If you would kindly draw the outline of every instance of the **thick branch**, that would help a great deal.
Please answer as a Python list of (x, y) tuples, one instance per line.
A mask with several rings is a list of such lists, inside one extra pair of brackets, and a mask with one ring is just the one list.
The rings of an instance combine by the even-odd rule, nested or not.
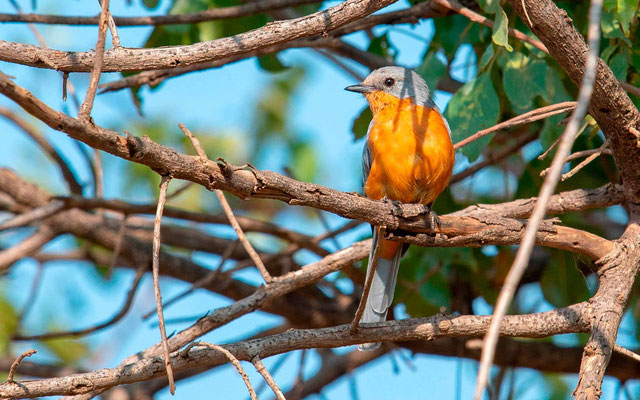
[[(224, 345), (223, 347), (240, 360), (250, 361), (257, 355), (263, 358), (295, 350), (309, 348), (329, 348), (371, 342), (388, 341), (434, 340), (447, 337), (477, 337), (484, 334), (489, 325), (491, 316), (468, 316), (452, 317), (438, 315), (433, 317), (386, 322), (361, 326), (359, 331), (354, 334), (349, 331), (349, 325), (310, 330), (290, 330), (284, 333), (264, 338)], [(6, 384), (0, 385), (0, 396), (11, 399), (28, 397), (84, 393), (95, 390), (155, 378), (164, 374), (163, 361), (158, 357), (153, 357), (119, 367), (65, 377), (23, 382), (21, 386)], [(500, 332), (504, 336), (531, 337), (544, 337), (561, 333), (585, 332), (589, 326), (589, 317), (587, 303), (581, 303), (573, 306), (544, 313), (509, 316), (504, 317)], [(176, 353), (172, 356), (172, 363), (176, 371), (203, 366), (210, 367), (228, 362), (227, 357), (217, 351), (209, 349), (191, 350), (188, 354)]]
[[(170, 148), (157, 144), (146, 137), (140, 138), (129, 135), (125, 138), (116, 133), (97, 126), (88, 126), (50, 108), (24, 89), (16, 85), (5, 76), (0, 76), (0, 91), (50, 126), (92, 146), (128, 160), (147, 165), (160, 174), (191, 181), (202, 185), (211, 190), (216, 189), (226, 190), (242, 198), (252, 197), (277, 199), (292, 205), (304, 205), (335, 213), (346, 218), (356, 219), (393, 230), (402, 229), (414, 232), (434, 232), (427, 207), (417, 204), (396, 206), (392, 204), (376, 201), (313, 184), (300, 182), (270, 171), (240, 170), (223, 162), (204, 161), (199, 157), (181, 154)], [(539, 241), (540, 244), (569, 249), (598, 259), (610, 250), (610, 242), (589, 234), (590, 242), (575, 241), (577, 236), (559, 228), (552, 242)], [(439, 232), (449, 236), (474, 235), (489, 227), (486, 223), (474, 220), (443, 216)], [(502, 230), (503, 237), (512, 234), (511, 230)], [(480, 243), (485, 243), (481, 234), (475, 238)], [(500, 223), (490, 228), (499, 228)], [(599, 242), (596, 248), (590, 247)]]
[[(595, 83), (589, 108), (589, 112), (596, 120), (611, 145), (617, 166), (621, 173), (624, 184), (624, 194), (633, 218), (637, 215), (640, 219), (640, 149), (636, 146), (637, 140), (631, 129), (640, 129), (640, 114), (607, 65), (599, 58)], [(576, 30), (571, 19), (564, 10), (560, 9), (550, 0), (542, 0), (534, 2), (526, 2), (528, 15), (533, 25), (531, 29), (546, 46), (553, 57), (578, 86), (582, 80), (585, 66), (585, 61), (588, 48), (581, 34)], [(527, 18), (522, 7), (524, 3), (519, 0), (510, 0), (511, 5), (518, 13), (521, 19), (526, 23)]]
[[(190, 45), (162, 47), (153, 49), (133, 48), (124, 48), (105, 52), (102, 71), (106, 72), (147, 70), (171, 68), (212, 61), (244, 54), (270, 46), (298, 39), (320, 35), (338, 28), (348, 23), (362, 18), (397, 1), (395, 0), (348, 0), (326, 10), (295, 19), (274, 22), (263, 27), (230, 37)], [(41, 47), (4, 41), (0, 41), (0, 60), (36, 67), (60, 70), (66, 72), (90, 72), (93, 66), (95, 52), (70, 52), (47, 49)]]
[[(136, 17), (113, 17), (114, 22), (121, 27), (156, 25), (193, 24), (207, 21), (238, 18), (278, 9), (319, 2), (321, 0), (264, 0), (235, 6), (215, 8), (195, 13)], [(99, 16), (69, 16), (38, 14), (11, 14), (1, 13), (0, 18), (0, 23), (29, 23), (71, 25), (97, 25), (99, 21)]]

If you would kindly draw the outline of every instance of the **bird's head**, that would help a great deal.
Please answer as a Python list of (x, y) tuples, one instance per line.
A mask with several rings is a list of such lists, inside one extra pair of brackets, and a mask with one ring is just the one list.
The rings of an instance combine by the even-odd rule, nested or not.
[(397, 66), (390, 66), (377, 69), (371, 72), (362, 83), (346, 87), (345, 90), (361, 93), (368, 98), (372, 95), (381, 94), (386, 94), (391, 95), (399, 99), (411, 99), (415, 104), (427, 106), (432, 106), (433, 103), (430, 97), (430, 92), (426, 83), (419, 74), (410, 69)]

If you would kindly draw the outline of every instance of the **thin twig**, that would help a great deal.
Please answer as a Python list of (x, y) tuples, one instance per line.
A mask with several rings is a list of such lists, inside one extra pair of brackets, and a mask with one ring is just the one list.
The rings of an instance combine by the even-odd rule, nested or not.
[[(96, 198), (102, 198), (104, 191), (103, 174), (103, 170), (101, 154), (99, 149), (94, 149), (94, 157), (95, 175), (94, 190), (94, 194)], [(102, 212), (99, 208), (97, 213), (102, 214)]]
[(104, 60), (105, 46), (108, 16), (109, 0), (101, 0), (101, 11), (98, 30), (98, 39), (96, 44), (94, 62), (90, 76), (89, 85), (83, 102), (79, 112), (78, 118), (85, 121), (89, 121), (91, 112), (96, 94), (99, 81), (102, 70), (102, 65)]
[(66, 208), (65, 202), (57, 201), (53, 201), (43, 206), (38, 207), (18, 215), (4, 222), (0, 223), (0, 231), (11, 229), (28, 225), (36, 221), (41, 221), (61, 211)]
[(186, 347), (181, 353), (184, 357), (188, 357), (189, 350), (194, 347), (197, 346), (207, 347), (211, 349), (219, 352), (225, 355), (229, 360), (241, 376), (248, 390), (252, 400), (258, 400), (255, 392), (250, 382), (248, 375), (246, 374), (239, 361), (232, 353), (223, 347), (213, 344), (205, 342), (193, 342)]
[(521, 0), (521, 4), (526, 18), (529, 24), (529, 27), (532, 28), (533, 26), (533, 24), (530, 18), (526, 7), (525, 0)]
[(109, 279), (114, 269), (121, 251), (123, 243), (125, 238), (128, 215), (124, 214), (120, 222), (116, 244), (114, 248), (113, 252), (108, 268), (106, 275), (107, 279)]
[(193, 185), (193, 182), (186, 182), (181, 186), (179, 187), (171, 193), (170, 192), (167, 196), (167, 201), (171, 200), (177, 197)]
[(602, 0), (592, 0), (589, 13), (589, 23), (588, 34), (589, 50), (586, 56), (584, 74), (578, 97), (578, 103), (564, 132), (556, 154), (552, 163), (550, 172), (543, 184), (537, 201), (524, 233), (524, 237), (498, 297), (489, 329), (486, 334), (482, 352), (481, 359), (474, 396), (474, 400), (481, 400), (485, 392), (498, 340), (500, 324), (513, 297), (530, 258), (538, 229), (547, 209), (548, 202), (556, 187), (559, 180), (565, 160), (569, 154), (581, 121), (585, 117), (593, 89), (599, 52), (600, 30), (600, 18), (602, 6)]
[(304, 388), (304, 366), (306, 358), (307, 353), (307, 349), (302, 349), (298, 369), (298, 373), (292, 391), (297, 394), (298, 399), (303, 397), (301, 395)]
[(371, 264), (368, 268), (368, 272), (359, 304), (352, 322), (350, 326), (350, 332), (355, 332), (356, 331), (366, 305), (367, 299), (375, 273), (385, 233), (385, 229), (382, 227), (376, 227), (377, 239), (375, 243), (372, 243), (373, 248), (373, 252), (371, 260)]
[(137, 271), (124, 303), (118, 312), (108, 320), (95, 326), (79, 330), (59, 332), (53, 332), (36, 335), (21, 335), (19, 334), (12, 336), (12, 340), (20, 341), (43, 340), (64, 337), (78, 337), (93, 333), (113, 325), (118, 322), (127, 314), (131, 307), (140, 281), (144, 274), (146, 268), (139, 268)]
[(605, 150), (608, 145), (608, 140), (606, 140), (594, 153), (590, 155), (584, 160), (568, 172), (561, 176), (561, 181), (565, 181), (565, 180), (570, 178), (591, 162), (601, 155)]
[(266, 283), (269, 283), (273, 281), (273, 277), (269, 273), (264, 264), (244, 233), (233, 213), (231, 208), (226, 199), (222, 190), (216, 188), (215, 192), (220, 202), (222, 207), (239, 239), (243, 246), (258, 269)]
[(34, 349), (30, 349), (22, 353), (12, 364), (9, 371), (8, 375), (7, 382), (15, 382), (14, 380), (14, 376), (17, 369), (19, 365), (22, 361), (24, 358), (29, 357), (38, 352)]
[(45, 269), (43, 263), (39, 261), (38, 265), (38, 269), (33, 280), (29, 294), (29, 295), (25, 303), (20, 312), (18, 320), (20, 325), (22, 324), (33, 307), (41, 284)]
[(484, 160), (472, 165), (460, 172), (453, 175), (450, 181), (450, 185), (462, 180), (472, 175), (478, 171), (488, 166), (496, 163), (504, 159), (517, 151), (527, 144), (538, 138), (538, 132), (531, 132), (531, 133), (524, 135), (509, 145), (495, 152), (489, 152)]
[(506, 129), (525, 124), (543, 119), (575, 109), (576, 102), (570, 101), (554, 104), (533, 110), (478, 132), (460, 141), (454, 145), (454, 149), (458, 149), (469, 144), (470, 143), (497, 131)]
[[(277, 373), (277, 371), (281, 368), (284, 363), (290, 356), (294, 354), (294, 352), (287, 352), (289, 353), (284, 353), (274, 364), (271, 369), (273, 374)], [(255, 392), (259, 395), (266, 386), (268, 385), (266, 381), (263, 381), (258, 387)]]
[(276, 396), (277, 400), (286, 400), (281, 390), (277, 385), (273, 378), (267, 369), (264, 365), (260, 357), (256, 355), (251, 361), (256, 369), (263, 377)]
[[(113, 17), (115, 22), (122, 27), (171, 25), (180, 24), (192, 24), (216, 20), (238, 18), (256, 14), (271, 10), (320, 2), (320, 0), (270, 0), (234, 6), (215, 8), (193, 13), (132, 17)], [(24, 14), (20, 15), (0, 14), (0, 22), (51, 24), (68, 25), (99, 25), (99, 18), (91, 16), (69, 16), (38, 14)]]
[(34, 253), (53, 239), (58, 236), (58, 233), (54, 231), (44, 223), (36, 232), (15, 246), (4, 249), (0, 251), (0, 272), (4, 271), (15, 262)]
[[(560, 136), (551, 144), (547, 150), (546, 150), (540, 155), (538, 157), (539, 160), (544, 160), (555, 147), (559, 144), (562, 137), (563, 136)], [(589, 121), (585, 121), (583, 124), (577, 131), (574, 138), (574, 142), (579, 137), (589, 124)]]
[[(166, 308), (198, 289), (212, 282), (221, 272), (223, 266), (237, 247), (238, 242), (236, 240), (224, 250), (217, 268), (212, 270), (202, 278), (192, 284), (191, 287), (164, 302), (163, 308)], [(151, 317), (156, 310), (154, 309), (143, 315), (141, 319), (145, 320)]]
[(167, 339), (164, 320), (162, 304), (162, 300), (159, 283), (159, 256), (161, 243), (160, 238), (162, 213), (166, 200), (167, 187), (171, 179), (169, 176), (163, 176), (160, 185), (160, 191), (157, 210), (155, 218), (153, 236), (153, 252), (152, 265), (154, 288), (157, 311), (159, 322), (159, 326), (164, 353), (164, 360), (170, 387), (171, 395), (175, 394), (175, 385), (170, 357), (170, 351)]
[[(434, 0), (437, 4), (456, 12), (466, 17), (472, 21), (493, 28), (495, 22), (487, 18), (466, 7), (462, 6), (457, 0)], [(509, 35), (529, 44), (534, 47), (548, 54), (548, 50), (544, 44), (538, 40), (530, 37), (518, 30), (512, 28), (508, 28)]]
[[(264, 264), (244, 233), (229, 204), (224, 195), (223, 191), (219, 189), (215, 189), (215, 193), (219, 200), (225, 214), (243, 246), (258, 269), (266, 283), (270, 283), (273, 279)], [(184, 124), (179, 123), (179, 127), (191, 142), (198, 156), (205, 160), (209, 160), (205, 152), (201, 146), (198, 140)]]
[(47, 141), (44, 135), (42, 134), (32, 126), (25, 120), (9, 109), (4, 107), (0, 107), (0, 115), (11, 121), (33, 140), (34, 140), (53, 162), (57, 164), (63, 177), (67, 184), (71, 193), (78, 195), (82, 195), (82, 187), (78, 182), (70, 164), (66, 159), (63, 154)]
[[(107, 12), (106, 10), (108, 20), (107, 21), (109, 30), (111, 34), (112, 38), (112, 43), (113, 49), (119, 49), (122, 47), (120, 41), (119, 36), (117, 30), (117, 26), (113, 17), (110, 11), (107, 8)], [(102, 0), (98, 0), (100, 4), (101, 6), (102, 4)]]
[[(613, 153), (610, 149), (606, 148), (602, 150), (597, 149), (593, 149), (575, 152), (569, 155), (564, 161), (567, 162), (577, 159), (590, 156), (594, 154), (599, 153), (608, 155), (612, 155)], [(550, 168), (543, 169), (539, 174), (542, 178), (548, 174)]]
[(640, 362), (640, 355), (634, 352), (619, 345), (615, 344), (613, 351), (616, 352), (629, 358), (634, 360), (635, 361)]

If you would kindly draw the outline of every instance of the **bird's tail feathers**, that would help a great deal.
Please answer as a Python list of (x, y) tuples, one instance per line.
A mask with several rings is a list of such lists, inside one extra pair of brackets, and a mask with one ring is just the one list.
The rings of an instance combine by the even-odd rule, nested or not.
[[(392, 303), (399, 269), (400, 260), (403, 253), (403, 246), (398, 246), (391, 259), (379, 257), (377, 267), (373, 278), (363, 314), (361, 320), (362, 323), (372, 323), (385, 321), (389, 309)], [(373, 350), (380, 347), (380, 343), (366, 343), (358, 345), (358, 350)], [(367, 274), (369, 274), (372, 264), (372, 257), (374, 249), (372, 248), (369, 258), (369, 262)], [(376, 243), (377, 234), (374, 229), (373, 243)], [(381, 245), (385, 245), (384, 241)]]

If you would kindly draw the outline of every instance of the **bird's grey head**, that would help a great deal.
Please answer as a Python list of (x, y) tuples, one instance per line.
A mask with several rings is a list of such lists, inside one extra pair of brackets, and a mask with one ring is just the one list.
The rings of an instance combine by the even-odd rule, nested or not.
[(430, 97), (430, 92), (428, 86), (421, 76), (412, 70), (407, 68), (396, 66), (390, 66), (377, 69), (371, 72), (361, 84), (349, 86), (345, 90), (352, 91), (365, 94), (377, 91), (381, 91), (392, 95), (400, 99), (411, 98), (416, 104), (432, 106), (433, 102)]

